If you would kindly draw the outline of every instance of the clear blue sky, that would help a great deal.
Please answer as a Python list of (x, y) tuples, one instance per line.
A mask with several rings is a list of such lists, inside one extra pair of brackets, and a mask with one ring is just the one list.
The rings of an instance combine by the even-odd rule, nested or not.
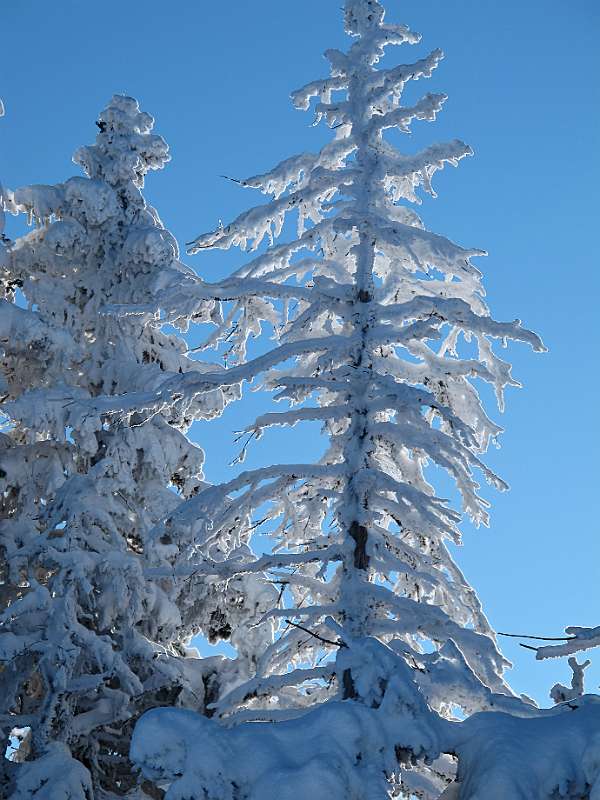
[[(465, 544), (458, 559), (480, 594), (493, 625), (499, 630), (559, 635), (566, 624), (597, 625), (600, 552), (598, 499), (600, 441), (594, 418), (599, 403), (598, 334), (599, 277), (598, 230), (600, 7), (595, 0), (406, 0), (388, 0), (388, 15), (423, 33), (423, 45), (395, 51), (406, 62), (439, 45), (447, 55), (433, 79), (416, 84), (413, 91), (446, 91), (450, 98), (437, 124), (416, 124), (409, 151), (435, 140), (458, 137), (472, 143), (477, 155), (437, 178), (438, 200), (425, 202), (421, 211), (429, 227), (463, 244), (487, 249), (491, 255), (483, 261), (491, 308), (499, 320), (519, 318), (542, 334), (551, 351), (542, 357), (516, 346), (511, 352), (515, 373), (526, 389), (510, 393), (501, 450), (490, 453), (489, 461), (512, 485), (511, 493), (492, 496), (492, 529), (476, 532), (465, 524)], [(76, 147), (94, 139), (96, 116), (113, 92), (132, 94), (157, 120), (156, 129), (171, 145), (173, 161), (162, 174), (149, 176), (146, 194), (181, 243), (229, 218), (257, 199), (218, 176), (253, 174), (294, 153), (319, 146), (327, 132), (310, 127), (311, 116), (293, 110), (287, 96), (293, 88), (325, 74), (324, 49), (343, 45), (340, 0), (223, 0), (219, 3), (106, 0), (101, 2), (19, 0), (0, 9), (2, 71), (0, 89), (8, 114), (0, 123), (0, 177), (7, 186), (58, 182), (77, 172), (69, 160)], [(566, 662), (538, 663), (509, 639), (503, 647), (516, 666), (510, 677), (514, 687), (544, 702), (552, 682), (570, 678)], [(197, 431), (208, 452), (208, 478), (222, 479), (232, 453), (231, 431), (250, 420), (250, 412), (238, 406), (220, 422)], [(269, 439), (252, 455), (253, 463), (274, 457), (278, 442), (306, 453), (318, 447), (314, 438)], [(239, 258), (212, 254), (186, 259), (205, 277), (216, 279)], [(594, 690), (600, 682), (600, 656), (597, 652), (587, 688)]]

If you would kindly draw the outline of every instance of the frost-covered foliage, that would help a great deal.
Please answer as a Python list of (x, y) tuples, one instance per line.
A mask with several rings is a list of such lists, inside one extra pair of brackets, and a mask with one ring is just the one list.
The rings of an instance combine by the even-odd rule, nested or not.
[[(175, 241), (141, 193), (146, 173), (162, 168), (169, 158), (166, 142), (152, 132), (153, 121), (131, 97), (115, 96), (99, 117), (96, 144), (79, 149), (74, 158), (86, 174), (55, 186), (31, 186), (5, 193), (3, 206), (27, 214), (37, 225), (32, 232), (3, 248), (0, 330), (3, 430), (0, 434), (0, 601), (0, 724), (6, 779), (1, 781), (0, 795), (15, 798), (92, 798), (123, 797), (145, 797), (131, 771), (127, 752), (133, 723), (142, 711), (162, 703), (202, 708), (211, 696), (216, 662), (183, 657), (192, 634), (229, 624), (228, 618), (245, 614), (236, 585), (226, 596), (201, 578), (149, 580), (148, 568), (174, 569), (184, 552), (151, 535), (158, 520), (203, 488), (202, 453), (185, 435), (193, 419), (218, 415), (233, 391), (218, 388), (145, 419), (135, 414), (117, 420), (96, 410), (127, 391), (154, 392), (176, 376), (209, 368), (190, 359), (182, 336), (161, 330), (161, 321), (145, 314), (120, 319), (105, 312), (111, 304), (149, 304), (157, 293), (185, 276)], [(197, 319), (209, 318), (215, 303), (198, 304)]]
[[(432, 465), (448, 473), (462, 498), (462, 510), (477, 524), (488, 523), (487, 502), (479, 495), (479, 476), (501, 491), (506, 484), (483, 463), (481, 455), (502, 430), (486, 415), (475, 381), (491, 385), (502, 408), (505, 387), (518, 385), (492, 344), (516, 339), (542, 351), (540, 338), (515, 322), (496, 322), (487, 309), (479, 270), (471, 261), (485, 252), (460, 246), (429, 230), (408, 203), (419, 203), (418, 189), (433, 195), (433, 173), (471, 154), (470, 146), (456, 140), (404, 156), (385, 131), (409, 132), (412, 121), (434, 120), (446, 97), (429, 93), (412, 104), (402, 104), (407, 84), (430, 76), (443, 57), (439, 49), (411, 64), (381, 68), (378, 63), (389, 45), (416, 44), (421, 38), (403, 26), (384, 22), (384, 8), (374, 0), (345, 0), (345, 30), (354, 40), (348, 51), (328, 50), (331, 74), (296, 91), (292, 97), (297, 108), (310, 108), (335, 132), (332, 140), (317, 153), (290, 157), (266, 173), (240, 182), (272, 198), (192, 242), (191, 253), (237, 246), (257, 254), (219, 286), (186, 279), (156, 300), (168, 320), (190, 317), (210, 298), (225, 303), (224, 316), (206, 346), (226, 346), (228, 369), (200, 376), (190, 374), (136, 400), (148, 409), (185, 402), (212, 387), (256, 382), (273, 391), (283, 410), (262, 415), (246, 429), (249, 439), (259, 438), (266, 428), (317, 421), (327, 436), (327, 451), (317, 463), (282, 463), (245, 471), (224, 485), (208, 487), (167, 517), (163, 532), (172, 539), (196, 542), (194, 572), (223, 578), (261, 573), (280, 590), (263, 620), (276, 623), (274, 638), (260, 655), (254, 675), (217, 698), (214, 715), (229, 727), (248, 722), (278, 722), (274, 728), (254, 726), (214, 735), (231, 758), (213, 763), (214, 748), (188, 744), (189, 755), (176, 754), (173, 764), (157, 747), (150, 760), (135, 752), (147, 775), (180, 775), (181, 757), (194, 762), (193, 773), (174, 786), (168, 798), (184, 798), (193, 790), (211, 797), (270, 798), (258, 773), (245, 774), (237, 754), (265, 735), (290, 752), (302, 741), (301, 762), (315, 765), (286, 783), (300, 796), (384, 797), (389, 793), (436, 798), (454, 775), (455, 762), (407, 735), (371, 736), (371, 716), (401, 732), (407, 695), (437, 718), (494, 709), (528, 716), (533, 707), (512, 694), (501, 676), (506, 665), (477, 598), (450, 555), (447, 542), (460, 543), (460, 512), (438, 497), (430, 482)], [(273, 540), (273, 551), (241, 563), (236, 549), (247, 544), (260, 523)], [(313, 714), (331, 720), (329, 756), (318, 759), (322, 740), (312, 733)], [(271, 327), (277, 344), (256, 357), (247, 351), (248, 342)], [(205, 742), (206, 722), (180, 717)], [(297, 232), (292, 241), (281, 241), (287, 219), (295, 217)], [(273, 779), (273, 796), (283, 797), (283, 776)], [(217, 544), (226, 556), (219, 561), (210, 552)], [(358, 735), (361, 747), (346, 747), (346, 732), (354, 742)], [(362, 723), (336, 722), (338, 712)], [(167, 718), (176, 738), (176, 715)]]
[(568, 658), (568, 663), (572, 671), (571, 687), (566, 687), (561, 684), (555, 684), (550, 691), (550, 695), (554, 702), (558, 704), (577, 699), (584, 695), (585, 670), (590, 666), (591, 661), (587, 660), (580, 664), (575, 657)]

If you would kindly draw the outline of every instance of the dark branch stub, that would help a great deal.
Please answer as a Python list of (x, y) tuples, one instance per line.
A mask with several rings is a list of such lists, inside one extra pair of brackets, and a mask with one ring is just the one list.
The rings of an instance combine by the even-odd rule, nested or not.
[(346, 643), (342, 641), (333, 641), (325, 638), (305, 627), (286, 618), (285, 622), (289, 625), (301, 630), (311, 635), (311, 636), (324, 643), (342, 648), (347, 647)]
[(366, 551), (366, 547), (368, 536), (368, 532), (366, 528), (354, 520), (350, 528), (350, 535), (355, 542), (354, 557), (354, 564), (355, 568), (367, 571), (369, 564), (369, 558)]
[(355, 687), (351, 669), (347, 667), (344, 671), (342, 675), (343, 696), (343, 700), (349, 700), (347, 699), (355, 700), (359, 697)]

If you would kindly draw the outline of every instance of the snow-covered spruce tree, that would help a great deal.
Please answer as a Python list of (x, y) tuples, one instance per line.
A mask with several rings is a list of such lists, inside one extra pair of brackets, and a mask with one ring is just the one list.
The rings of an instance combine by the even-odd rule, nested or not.
[[(245, 611), (238, 585), (229, 599), (202, 578), (151, 581), (143, 571), (150, 565), (174, 569), (186, 553), (149, 535), (159, 519), (202, 488), (202, 451), (184, 436), (193, 419), (219, 414), (230, 390), (218, 389), (145, 420), (134, 414), (120, 421), (88, 409), (91, 398), (98, 406), (127, 391), (155, 391), (174, 376), (208, 368), (188, 358), (182, 337), (161, 331), (161, 323), (142, 314), (120, 319), (104, 312), (111, 303), (148, 304), (156, 292), (186, 272), (178, 260), (177, 244), (140, 193), (147, 171), (161, 169), (169, 157), (164, 139), (152, 133), (153, 121), (132, 98), (115, 96), (99, 118), (96, 145), (81, 148), (73, 158), (87, 173), (56, 186), (30, 186), (7, 195), (12, 207), (28, 213), (38, 227), (6, 250), (3, 280), (7, 295), (0, 322), (5, 430), (0, 441), (2, 604), (0, 611), (0, 718), (4, 751), (10, 743), (0, 795), (14, 799), (147, 797), (129, 768), (128, 751), (132, 725), (141, 712), (156, 705), (172, 704), (202, 709), (211, 696), (216, 662), (183, 657), (188, 640), (199, 630), (214, 637)], [(28, 309), (13, 305), (15, 287), (21, 287)], [(197, 308), (199, 318), (210, 314), (214, 304), (208, 301)]]
[[(444, 751), (434, 719), (495, 708), (526, 715), (534, 708), (512, 695), (501, 676), (505, 665), (476, 596), (448, 552), (447, 542), (460, 542), (459, 512), (437, 497), (427, 477), (429, 464), (445, 470), (457, 485), (464, 511), (478, 524), (487, 522), (487, 502), (478, 495), (477, 473), (500, 490), (506, 486), (480, 459), (501, 429), (487, 417), (473, 379), (491, 384), (501, 406), (505, 387), (516, 385), (508, 366), (492, 349), (492, 340), (518, 340), (542, 351), (540, 339), (516, 323), (495, 322), (484, 303), (480, 272), (470, 261), (484, 251), (463, 248), (428, 230), (407, 203), (418, 202), (417, 189), (433, 194), (432, 174), (472, 153), (460, 140), (432, 146), (412, 156), (402, 155), (384, 135), (391, 128), (407, 133), (413, 120), (434, 120), (446, 96), (427, 94), (413, 105), (401, 104), (407, 82), (430, 76), (443, 56), (439, 50), (412, 64), (378, 69), (385, 47), (420, 41), (404, 26), (385, 24), (383, 7), (373, 0), (346, 0), (345, 28), (354, 41), (348, 52), (327, 51), (332, 73), (294, 93), (294, 105), (307, 110), (315, 97), (316, 116), (335, 130), (334, 139), (318, 153), (290, 157), (268, 173), (240, 182), (273, 196), (269, 202), (240, 215), (235, 221), (195, 240), (190, 252), (237, 246), (256, 251), (266, 237), (269, 246), (219, 286), (190, 282), (162, 295), (161, 306), (170, 313), (194, 313), (194, 299), (216, 298), (231, 305), (209, 344), (227, 342), (229, 370), (177, 380), (144, 401), (149, 409), (179, 402), (214, 386), (261, 380), (288, 409), (260, 416), (247, 430), (256, 439), (266, 427), (318, 421), (329, 438), (327, 451), (318, 463), (281, 463), (243, 472), (226, 484), (205, 489), (165, 520), (165, 535), (191, 537), (206, 557), (193, 571), (224, 577), (256, 572), (282, 588), (266, 617), (279, 623), (273, 642), (264, 650), (254, 676), (217, 700), (215, 716), (229, 726), (251, 721), (279, 723), (219, 732), (214, 721), (157, 711), (139, 723), (132, 754), (146, 776), (172, 782), (169, 800), (200, 792), (210, 799), (291, 797), (382, 798), (390, 793), (436, 798), (454, 774), (455, 762)], [(209, 549), (217, 541), (224, 550), (248, 542), (267, 503), (273, 552), (241, 565), (235, 558), (211, 564)], [(277, 332), (277, 346), (256, 358), (246, 357), (247, 339), (259, 335), (265, 322)], [(297, 215), (298, 231), (293, 242), (275, 242), (289, 213)]]

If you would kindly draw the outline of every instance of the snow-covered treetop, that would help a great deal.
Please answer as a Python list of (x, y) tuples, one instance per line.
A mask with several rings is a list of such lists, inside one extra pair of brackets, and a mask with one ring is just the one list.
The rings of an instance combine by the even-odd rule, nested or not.
[(108, 106), (99, 116), (97, 124), (100, 130), (95, 145), (82, 147), (74, 154), (74, 161), (82, 166), (89, 178), (105, 180), (110, 186), (124, 185), (130, 180), (136, 188), (142, 188), (147, 171), (162, 169), (170, 159), (167, 144), (161, 136), (152, 133), (154, 122), (153, 118), (145, 112), (140, 111), (137, 101), (133, 98), (119, 95), (115, 95)]

